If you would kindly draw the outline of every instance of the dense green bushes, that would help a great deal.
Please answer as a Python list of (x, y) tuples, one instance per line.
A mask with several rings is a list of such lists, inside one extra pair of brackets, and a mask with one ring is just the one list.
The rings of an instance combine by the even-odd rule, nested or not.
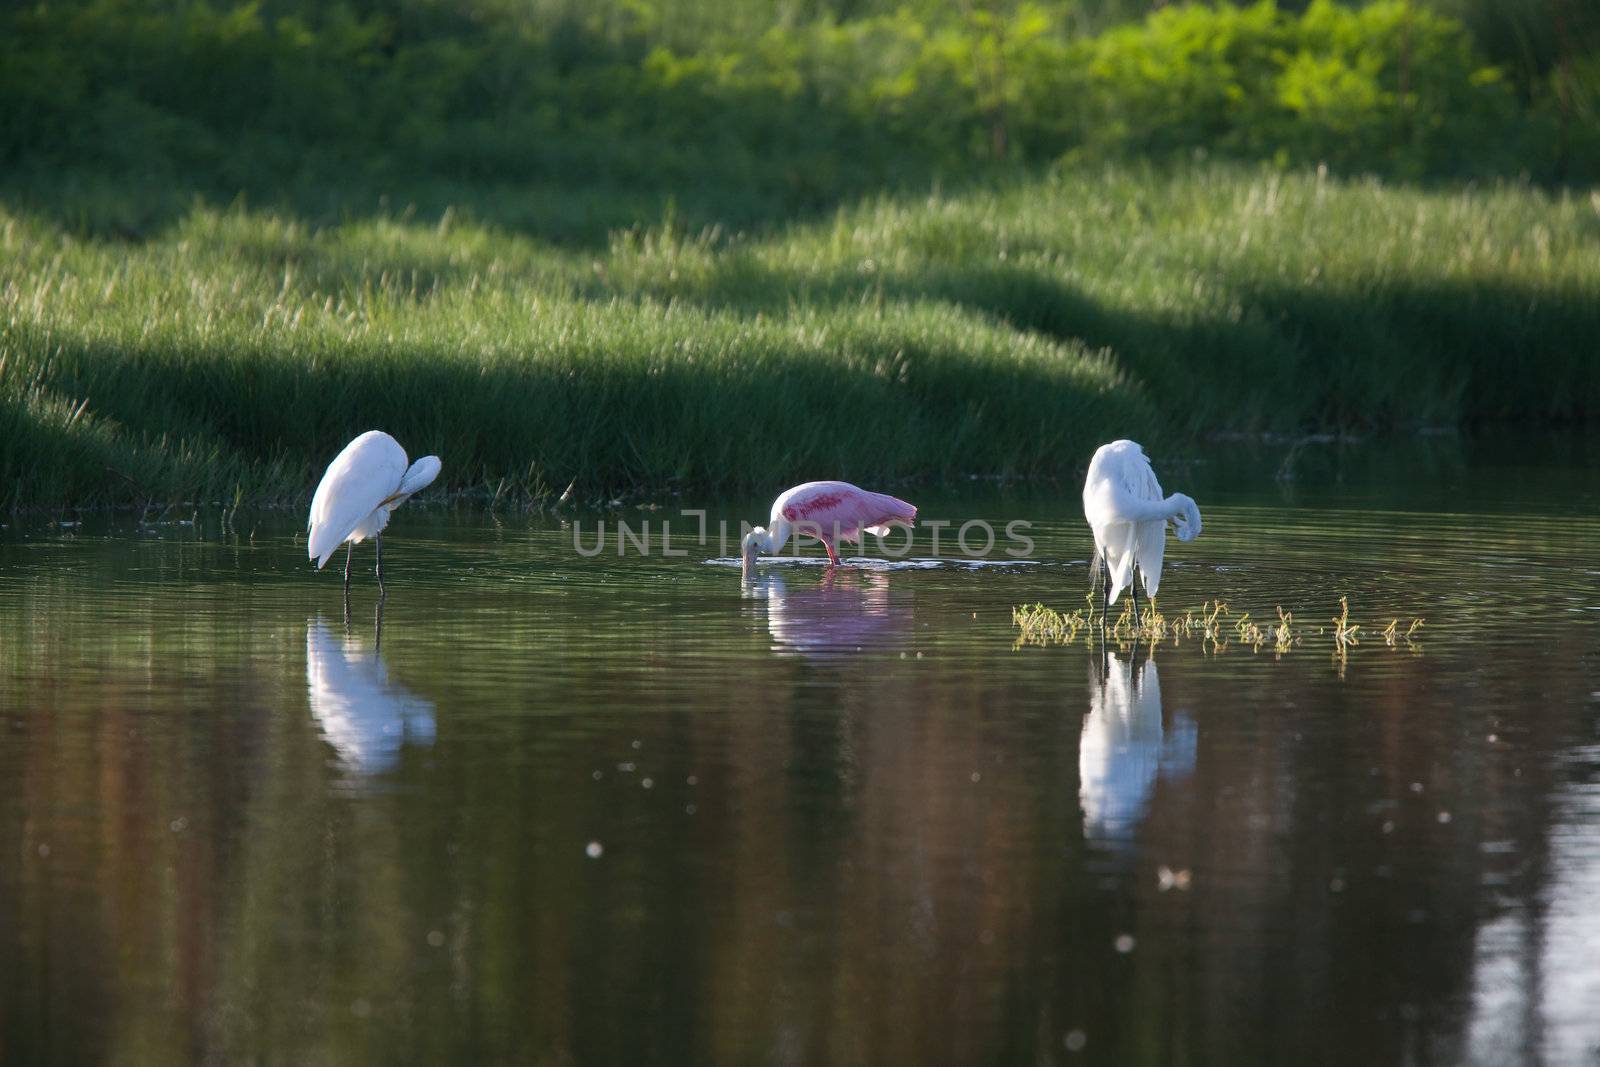
[[(207, 0), (64, 0), (24, 7), (0, 17), (0, 188), (88, 228), (137, 233), (186, 209), (193, 196), (278, 202), (325, 219), (396, 194), (431, 211), (466, 199), (497, 219), (559, 237), (595, 237), (675, 200), (684, 217), (740, 225), (828, 207), (849, 194), (974, 174), (999, 162), (1045, 162), (1061, 157), (1210, 153), (1406, 176), (1571, 178), (1600, 175), (1600, 131), (1589, 86), (1600, 79), (1600, 60), (1568, 57), (1537, 85), (1517, 82), (1481, 56), (1461, 23), (1406, 0), (1381, 0), (1356, 10), (1319, 0), (1297, 15), (1271, 5), (1167, 6), (1142, 21), (1091, 35), (1079, 33), (1081, 11), (1061, 3), (1023, 3), (935, 16), (936, 5), (840, 20), (793, 7), (781, 24), (760, 32), (759, 4), (746, 0), (718, 31), (696, 1), (519, 5), (490, 0), (370, 0), (357, 4)], [(680, 21), (707, 27), (693, 47), (685, 47)]]

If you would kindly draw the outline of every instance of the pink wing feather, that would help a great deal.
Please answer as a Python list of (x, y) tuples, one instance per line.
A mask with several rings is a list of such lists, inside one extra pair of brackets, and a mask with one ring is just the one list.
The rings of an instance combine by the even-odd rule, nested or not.
[(814, 524), (828, 540), (837, 528), (839, 539), (859, 541), (863, 530), (882, 535), (892, 523), (914, 524), (917, 513), (915, 506), (889, 495), (868, 491), (842, 481), (822, 481), (803, 484), (787, 491), (775, 502), (773, 520), (781, 518), (792, 524)]

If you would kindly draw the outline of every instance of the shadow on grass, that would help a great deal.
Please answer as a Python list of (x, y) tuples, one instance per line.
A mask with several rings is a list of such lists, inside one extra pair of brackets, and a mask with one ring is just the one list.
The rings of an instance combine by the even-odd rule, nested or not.
[[(741, 322), (684, 312), (660, 325), (645, 347), (621, 350), (594, 336), (568, 344), (542, 342), (524, 358), (483, 362), (454, 347), (373, 342), (327, 361), (294, 349), (217, 350), (194, 344), (119, 346), (66, 337), (58, 327), (50, 337), (50, 391), (58, 406), (88, 402), (76, 417), (46, 408), (16, 410), (0, 465), (0, 483), (11, 502), (134, 503), (149, 500), (291, 499), (308, 489), (331, 455), (359, 431), (382, 426), (414, 452), (436, 452), (444, 458), (449, 486), (532, 498), (576, 484), (587, 493), (681, 489), (734, 490), (823, 476), (887, 479), (1052, 473), (1083, 451), (1104, 424), (1151, 426), (1150, 412), (1137, 393), (1076, 348), (1005, 364), (1003, 334), (965, 343), (940, 338), (940, 326), (903, 317), (886, 325), (869, 317), (808, 328), (779, 324), (753, 335)], [(43, 351), (36, 327), (23, 327), (11, 334), (18, 351)]]
[(824, 275), (770, 270), (743, 258), (716, 272), (706, 284), (687, 289), (662, 283), (650, 295), (750, 314), (779, 312), (793, 304), (827, 306), (941, 303), (981, 314), (995, 323), (1109, 353), (1179, 436), (1203, 430), (1382, 430), (1501, 421), (1585, 422), (1600, 418), (1600, 361), (1594, 358), (1594, 338), (1600, 337), (1600, 304), (1578, 284), (1544, 287), (1485, 281), (1387, 281), (1381, 288), (1358, 291), (1270, 284), (1251, 278), (1228, 279), (1235, 300), (1167, 313), (1114, 307), (1036, 269), (987, 263), (926, 268), (911, 274), (883, 271), (868, 279), (849, 269)]
[[(1171, 317), (1117, 310), (1027, 269), (990, 266), (942, 269), (911, 277), (752, 275), (746, 263), (725, 292), (671, 293), (676, 311), (643, 301), (587, 305), (515, 354), (489, 358), (452, 344), (361, 342), (339, 348), (338, 357), (270, 337), (228, 349), (194, 343), (115, 345), (17, 326), (8, 340), (17, 352), (51, 352), (48, 387), (7, 397), (0, 488), (11, 503), (293, 499), (311, 485), (329, 456), (360, 430), (383, 426), (413, 451), (442, 454), (449, 486), (535, 499), (575, 481), (586, 495), (683, 489), (735, 491), (821, 476), (893, 480), (985, 475), (1044, 476), (1073, 472), (1098, 441), (1125, 435), (1166, 446), (1200, 431), (1388, 429), (1508, 420), (1539, 425), (1591, 420), (1600, 412), (1600, 368), (1591, 357), (1600, 308), (1577, 292), (1480, 285), (1403, 285), (1357, 294), (1258, 286), (1248, 290), (1238, 316), (1214, 308)], [(784, 295), (802, 290), (805, 306), (783, 305)]]

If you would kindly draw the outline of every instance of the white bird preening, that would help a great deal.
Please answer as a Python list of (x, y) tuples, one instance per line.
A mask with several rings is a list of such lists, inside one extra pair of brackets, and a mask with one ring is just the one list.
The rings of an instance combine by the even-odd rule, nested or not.
[(791, 536), (808, 535), (820, 540), (826, 549), (830, 565), (839, 564), (836, 541), (860, 541), (864, 532), (883, 536), (893, 524), (911, 525), (916, 521), (917, 509), (912, 505), (889, 495), (868, 491), (843, 481), (815, 481), (792, 487), (778, 496), (773, 503), (769, 520), (770, 528), (756, 527), (743, 537), (741, 548), (743, 577), (751, 577), (758, 553), (776, 554)]
[(1179, 492), (1165, 497), (1152, 467), (1141, 446), (1131, 440), (1119, 440), (1100, 446), (1091, 460), (1083, 492), (1084, 515), (1094, 533), (1095, 555), (1090, 574), (1097, 578), (1104, 571), (1106, 578), (1102, 617), (1124, 588), (1130, 588), (1137, 620), (1137, 590), (1134, 583), (1135, 565), (1150, 598), (1159, 590), (1167, 524), (1171, 523), (1179, 540), (1188, 543), (1201, 532), (1201, 515), (1193, 498)]
[(320, 570), (343, 542), (349, 542), (344, 577), (345, 594), (349, 594), (350, 564), (354, 544), (371, 537), (375, 539), (377, 580), (381, 597), (384, 593), (381, 559), (381, 534), (394, 510), (414, 494), (434, 481), (442, 467), (438, 456), (427, 456), (409, 465), (406, 452), (393, 437), (383, 431), (371, 430), (355, 438), (336, 456), (323, 475), (311, 503), (308, 522), (308, 555)]

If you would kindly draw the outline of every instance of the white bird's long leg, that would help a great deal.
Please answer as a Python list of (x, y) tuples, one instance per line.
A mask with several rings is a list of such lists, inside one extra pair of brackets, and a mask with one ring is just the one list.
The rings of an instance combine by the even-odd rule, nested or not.
[(1102, 550), (1101, 582), (1102, 602), (1101, 629), (1105, 630), (1107, 617), (1109, 610), (1109, 585), (1111, 578), (1108, 552)]
[(383, 577), (381, 553), (381, 532), (375, 538), (376, 564), (376, 573), (378, 585), (380, 593), (380, 601), (386, 596), (386, 592), (383, 581)]
[(353, 554), (353, 541), (347, 543), (347, 555), (346, 564), (344, 570), (344, 588), (345, 596), (348, 598), (351, 574), (351, 561)]
[(1109, 592), (1110, 574), (1108, 553), (1103, 550), (1100, 559), (1100, 572), (1102, 599), (1102, 611), (1100, 620), (1101, 652), (1101, 684), (1104, 685), (1109, 672), (1107, 623), (1106, 619), (1109, 609)]
[(1136, 565), (1130, 565), (1130, 591), (1134, 631), (1138, 631), (1139, 612), (1137, 592), (1139, 573)]

